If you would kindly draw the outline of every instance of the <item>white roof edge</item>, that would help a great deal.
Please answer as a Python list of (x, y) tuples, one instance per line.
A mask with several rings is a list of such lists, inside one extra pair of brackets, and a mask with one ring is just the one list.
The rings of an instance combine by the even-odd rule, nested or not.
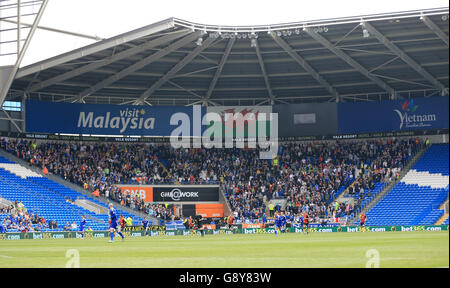
[(322, 26), (327, 25), (327, 26), (354, 23), (358, 23), (364, 21), (379, 21), (395, 19), (410, 18), (423, 16), (444, 15), (449, 13), (449, 7), (442, 7), (440, 8), (434, 8), (417, 10), (405, 11), (367, 15), (353, 16), (347, 17), (313, 20), (278, 24), (256, 25), (244, 25), (240, 26), (220, 25), (211, 25), (192, 22), (176, 18), (174, 18), (175, 25), (190, 28), (197, 30), (203, 30), (207, 32), (266, 32), (287, 29)]
[(157, 33), (161, 31), (175, 27), (174, 22), (174, 18), (168, 18), (168, 19), (157, 22), (122, 34), (97, 42), (50, 58), (24, 67), (20, 68), (16, 76), (16, 79), (56, 66), (91, 54), (119, 45), (150, 35)]
[(211, 25), (195, 23), (172, 17), (110, 38), (100, 41), (48, 59), (20, 68), (16, 76), (16, 79), (74, 60), (97, 52), (153, 34), (176, 26), (181, 27), (191, 28), (195, 30), (203, 30), (209, 32), (264, 32), (288, 29), (329, 25), (336, 25), (350, 23), (357, 23), (363, 21), (377, 21), (393, 19), (408, 18), (424, 16), (441, 15), (449, 13), (449, 7), (436, 8), (388, 13), (327, 19), (279, 24), (247, 26), (241, 26)]

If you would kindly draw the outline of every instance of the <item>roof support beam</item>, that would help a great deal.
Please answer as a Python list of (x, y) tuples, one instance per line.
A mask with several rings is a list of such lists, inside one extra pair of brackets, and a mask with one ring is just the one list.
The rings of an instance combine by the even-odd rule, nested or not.
[(383, 81), (370, 73), (369, 71), (356, 61), (353, 59), (340, 49), (336, 47), (326, 39), (322, 36), (308, 28), (304, 28), (303, 30), (314, 39), (320, 43), (351, 66), (376, 84), (391, 95), (391, 98), (395, 98), (395, 90)]
[(275, 33), (271, 33), (271, 35), (277, 44), (287, 52), (303, 69), (310, 73), (312, 77), (324, 87), (334, 98), (336, 102), (340, 102), (340, 96), (336, 89), (331, 86), (313, 67), (311, 67), (307, 61), (292, 49), (286, 41), (275, 35)]
[(135, 55), (144, 51), (172, 41), (176, 39), (186, 35), (192, 31), (185, 29), (158, 38), (152, 41), (147, 42), (139, 46), (134, 47), (121, 52), (112, 56), (101, 61), (96, 61), (87, 65), (80, 67), (57, 76), (46, 80), (40, 83), (34, 85), (26, 92), (34, 92), (47, 87), (75, 77), (82, 74), (92, 71), (128, 57)]
[(216, 66), (213, 66), (206, 68), (201, 69), (189, 72), (182, 74), (176, 75), (172, 78), (179, 78), (188, 76), (196, 74), (207, 71), (215, 69), (219, 66), (218, 65), (214, 65)]
[(383, 75), (373, 73), (375, 74), (372, 74), (378, 77), (387, 79), (396, 81), (397, 82), (401, 82), (415, 85), (422, 86), (428, 88), (433, 88), (433, 86), (428, 84), (425, 84), (418, 82), (411, 81), (399, 79), (400, 78), (391, 77)]
[(231, 38), (228, 42), (224, 53), (222, 57), (218, 67), (212, 80), (210, 84), (205, 98), (208, 99), (210, 98), (219, 78), (222, 72), (224, 66), (230, 54), (232, 47), (233, 46), (235, 42), (235, 38)]
[(274, 104), (274, 101), (275, 97), (271, 88), (271, 87), (268, 76), (267, 75), (264, 63), (259, 47), (259, 42), (255, 38), (256, 42), (255, 49), (258, 60), (261, 70), (263, 74), (265, 85), (269, 95), (270, 103), (270, 104)]
[[(17, 40), (18, 50), (17, 57), (16, 61), (11, 70), (9, 66), (0, 70), (4, 75), (8, 72), (10, 73), (5, 77), (0, 78), (0, 107), (2, 106), (11, 85), (14, 79), (17, 78), (18, 71), (21, 63), (29, 46), (35, 32), (45, 10), (49, 0), (43, 0), (43, 1), (35, 18), (33, 24), (23, 45), (20, 49), (21, 39), (19, 38)], [(20, 14), (20, 1), (18, 4), (19, 14), (17, 17), (19, 26), (18, 33), (20, 38), (20, 16), (25, 16)]]
[(400, 58), (397, 56), (381, 64), (374, 68), (368, 71), (371, 73), (375, 71), (380, 69), (380, 68), (384, 67), (389, 64), (393, 62), (398, 59)]
[(426, 16), (421, 16), (420, 18), (425, 25), (431, 30), (448, 46), (449, 46), (449, 37), (430, 19)]
[(136, 71), (137, 71), (171, 53), (191, 42), (201, 35), (202, 31), (198, 31), (188, 35), (174, 43), (170, 45), (166, 48), (158, 51), (151, 55), (146, 57), (145, 58), (113, 75), (100, 82), (89, 88), (81, 92), (74, 100), (77, 101), (82, 101), (83, 98), (107, 86), (112, 84), (117, 81)]
[[(68, 31), (49, 27), (41, 26), (37, 26), (38, 29), (58, 33), (84, 38), (97, 41), (105, 40), (105, 39), (98, 36), (94, 36), (85, 34)], [(14, 24), (18, 24), (18, 22), (17, 21), (4, 19), (0, 19), (0, 21), (4, 21), (5, 22)], [(32, 24), (21, 22), (20, 25), (27, 27), (32, 27)]]
[(2, 118), (2, 120), (7, 120), (11, 122), (21, 134), (23, 131), (16, 122), (17, 121), (25, 121), (22, 119), (13, 119), (9, 114), (7, 111), (0, 109), (1, 113), (2, 111), (3, 113), (6, 117), (6, 119)]
[(370, 34), (374, 36), (390, 50), (394, 53), (418, 73), (423, 76), (426, 80), (433, 84), (434, 87), (442, 92), (446, 91), (445, 86), (443, 85), (429, 73), (425, 70), (415, 61), (404, 52), (397, 46), (389, 40), (381, 33), (368, 22), (363, 22), (362, 25), (368, 30)]
[(170, 80), (167, 80), (167, 84), (168, 83), (174, 86), (175, 87), (185, 91), (192, 95), (196, 97), (196, 98), (203, 99), (203, 97), (194, 92), (190, 89), (187, 89)]
[(171, 18), (122, 34), (102, 41), (100, 41), (92, 44), (58, 56), (56, 56), (46, 60), (38, 62), (23, 68), (17, 73), (17, 79), (33, 73), (75, 60), (81, 57), (87, 56), (97, 52), (102, 51), (121, 44), (125, 44), (131, 41), (157, 33), (174, 27), (173, 19)]
[(178, 72), (189, 63), (196, 57), (205, 49), (213, 43), (217, 39), (208, 36), (208, 39), (204, 41), (201, 45), (197, 47), (173, 67), (162, 77), (148, 89), (143, 93), (141, 95), (135, 102), (136, 105), (140, 105), (144, 104), (147, 99), (157, 90), (165, 83), (174, 76)]

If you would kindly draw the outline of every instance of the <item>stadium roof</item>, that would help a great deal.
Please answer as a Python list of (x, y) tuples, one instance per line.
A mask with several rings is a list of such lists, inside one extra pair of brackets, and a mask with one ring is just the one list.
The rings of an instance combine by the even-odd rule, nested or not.
[(91, 103), (162, 105), (184, 105), (197, 104), (220, 105), (261, 105), (273, 103), (290, 103), (382, 100), (397, 97), (425, 97), (448, 94), (449, 80), (449, 8), (434, 9), (262, 26), (219, 26), (199, 24), (173, 18), (149, 25), (22, 68), (18, 72), (8, 99), (20, 99), (24, 97), (46, 101), (57, 101)]

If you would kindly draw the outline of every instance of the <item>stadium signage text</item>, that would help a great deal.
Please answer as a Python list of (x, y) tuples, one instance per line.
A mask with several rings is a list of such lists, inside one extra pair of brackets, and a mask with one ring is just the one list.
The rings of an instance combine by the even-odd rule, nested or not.
[(219, 201), (219, 186), (199, 186), (185, 185), (183, 186), (153, 186), (153, 202), (188, 202)]
[(170, 198), (174, 201), (180, 201), (180, 199), (185, 198), (199, 198), (198, 192), (181, 191), (180, 189), (176, 188), (169, 192), (161, 192), (161, 197), (166, 198)]
[[(48, 102), (29, 100), (26, 103), (26, 124), (27, 132), (76, 134), (88, 137), (99, 135), (105, 135), (114, 136), (119, 139), (125, 137), (117, 137), (126, 135), (133, 136), (147, 136), (151, 137), (158, 136), (169, 136), (172, 129), (170, 123), (170, 119), (173, 114), (184, 113), (190, 117), (192, 113), (192, 108), (181, 106), (146, 106), (124, 105), (98, 104), (62, 103)], [(199, 110), (205, 111), (204, 107)]]
[(436, 122), (437, 118), (436, 114), (422, 114), (422, 115), (414, 113), (419, 107), (418, 105), (414, 105), (413, 99), (409, 101), (405, 101), (401, 106), (401, 109), (394, 109), (394, 111), (398, 115), (400, 120), (400, 124), (399, 129), (401, 130), (403, 127), (407, 129), (414, 128), (426, 128), (432, 126), (431, 122)]
[(368, 103), (359, 102), (351, 103), (338, 103), (338, 134), (344, 134), (349, 135), (367, 133), (394, 132), (406, 132), (422, 130), (448, 129), (449, 118), (448, 115), (449, 96), (436, 96), (438, 97), (420, 98), (416, 98), (408, 100), (390, 100)]
[(212, 185), (207, 186), (181, 185), (177, 186), (159, 185), (117, 185), (121, 190), (124, 195), (130, 195), (151, 203), (154, 202), (186, 202), (219, 201), (219, 190), (218, 186)]
[(106, 115), (95, 115), (94, 112), (80, 112), (79, 115), (77, 127), (80, 128), (90, 128), (107, 129), (109, 128), (114, 129), (118, 129), (116, 134), (120, 134), (129, 129), (133, 130), (138, 129), (154, 129), (155, 123), (155, 118), (151, 117), (145, 118), (146, 110), (142, 108), (143, 109), (128, 109), (118, 111), (120, 112), (120, 117), (117, 116), (111, 117), (111, 112), (107, 112)]
[(153, 200), (153, 189), (152, 187), (148, 187), (132, 186), (124, 185), (122, 186), (118, 186), (120, 187), (123, 194), (132, 196), (142, 200), (145, 202), (152, 202)]

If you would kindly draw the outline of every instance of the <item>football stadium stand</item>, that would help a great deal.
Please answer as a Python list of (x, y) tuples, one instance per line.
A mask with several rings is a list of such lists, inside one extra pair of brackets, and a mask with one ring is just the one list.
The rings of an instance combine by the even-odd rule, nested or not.
[(366, 214), (367, 218), (366, 225), (433, 225), (444, 213), (441, 204), (448, 198), (449, 186), (449, 144), (438, 144), (430, 147), (413, 167), (389, 193)]
[[(39, 215), (39, 218), (43, 217), (45, 221), (44, 225), (32, 224), (34, 230), (45, 231), (63, 231), (65, 226), (68, 227), (74, 223), (78, 226), (83, 214), (87, 221), (87, 227), (93, 230), (108, 230), (108, 214), (96, 214), (74, 204), (74, 201), (78, 198), (86, 199), (86, 196), (82, 195), (77, 192), (52, 181), (22, 166), (0, 156), (0, 197), (13, 202), (22, 203), (25, 209), (20, 216), (26, 216), (32, 218), (31, 215)], [(29, 232), (31, 227), (21, 218), (12, 229), (7, 229), (8, 232), (14, 232), (26, 230)], [(121, 214), (125, 217), (132, 217), (133, 221), (142, 221), (140, 218), (119, 209), (117, 214)], [(50, 220), (56, 222), (57, 228), (50, 229), (49, 224)], [(99, 205), (103, 205), (106, 209), (106, 205), (97, 200), (91, 198), (86, 200), (95, 202)], [(10, 216), (1, 213), (0, 218), (0, 223)], [(77, 230), (78, 228), (71, 227), (69, 230)]]
[[(174, 149), (166, 144), (154, 145), (128, 144), (124, 145), (110, 144), (98, 144), (82, 145), (48, 142), (35, 143), (31, 141), (2, 140), (2, 149), (22, 159), (32, 167), (47, 166), (49, 172), (81, 186), (89, 187), (90, 191), (99, 191), (100, 196), (109, 200), (117, 200), (114, 195), (122, 197), (117, 184), (137, 183), (137, 178), (144, 179), (145, 183), (172, 183), (207, 184), (219, 182), (236, 219), (240, 221), (259, 221), (268, 210), (268, 203), (272, 200), (284, 200), (282, 207), (293, 216), (307, 211), (315, 222), (325, 219), (338, 219), (346, 216), (352, 218), (371, 201), (392, 181), (398, 178), (401, 170), (423, 145), (419, 139), (407, 138), (399, 140), (365, 140), (334, 142), (326, 141), (311, 143), (287, 142), (283, 144), (276, 161), (260, 160), (256, 151), (241, 149), (188, 149), (184, 150)], [(73, 216), (66, 215), (62, 218), (55, 213), (49, 213), (44, 216), (56, 218), (58, 225), (77, 220), (82, 214), (91, 215), (94, 219), (107, 220), (98, 215), (93, 215), (79, 207), (68, 203), (86, 196), (7, 160), (2, 166), (2, 180), (28, 188), (28, 192), (68, 211), (73, 211)], [(158, 210), (162, 207), (150, 206), (139, 199), (127, 197), (125, 201), (117, 201), (123, 205), (149, 213), (149, 209)], [(336, 204), (336, 197), (350, 186), (354, 202)], [(427, 217), (434, 221), (442, 215), (429, 202), (429, 213), (416, 214), (418, 221)], [(20, 201), (13, 190), (3, 192), (5, 198), (11, 201)], [(45, 205), (27, 202), (27, 209), (44, 209)], [(439, 205), (446, 189), (435, 187), (433, 193), (439, 194)], [(173, 220), (166, 210), (159, 213), (166, 220)], [(89, 224), (95, 227), (104, 227), (92, 220)], [(100, 205), (104, 203), (93, 198), (89, 200)], [(416, 166), (423, 174), (420, 162)], [(103, 163), (100, 169), (96, 163)]]
[[(16, 65), (0, 66), (0, 156), (0, 221), (18, 224), (32, 214), (57, 223), (58, 228), (36, 223), (26, 227), (16, 225), (8, 230), (55, 229), (78, 223), (84, 214), (91, 229), (100, 230), (108, 229), (108, 216), (105, 212), (109, 201), (121, 209), (117, 212), (140, 223), (144, 214), (154, 216), (153, 221), (175, 223), (178, 210), (165, 203), (153, 203), (131, 188), (126, 194), (124, 186), (147, 185), (200, 185), (213, 184), (220, 187), (220, 200), (238, 222), (260, 222), (274, 211), (283, 210), (292, 218), (307, 212), (312, 223), (354, 224), (362, 211), (367, 215), (367, 225), (404, 225), (448, 223), (448, 212), (441, 208), (448, 197), (448, 146), (428, 143), (448, 143), (449, 62), (448, 57), (448, 7), (270, 25), (242, 26), (205, 25), (176, 18), (165, 19), (26, 66), (20, 64), (28, 45), (18, 49)], [(230, 130), (240, 138), (263, 138), (262, 131), (269, 132), (278, 142), (276, 158), (270, 160), (260, 159), (258, 150), (249, 148), (215, 149), (176, 149), (168, 143), (176, 137), (172, 116), (187, 115), (189, 126), (189, 138), (206, 127), (201, 115), (216, 112), (223, 124), (230, 110), (234, 116), (254, 115)], [(267, 113), (278, 117), (264, 120), (271, 129), (250, 129), (251, 118)], [(19, 204), (21, 220), (11, 218)], [(209, 137), (191, 137), (201, 142)], [(30, 31), (40, 28), (37, 20)], [(3, 34), (12, 29), (0, 29)]]

